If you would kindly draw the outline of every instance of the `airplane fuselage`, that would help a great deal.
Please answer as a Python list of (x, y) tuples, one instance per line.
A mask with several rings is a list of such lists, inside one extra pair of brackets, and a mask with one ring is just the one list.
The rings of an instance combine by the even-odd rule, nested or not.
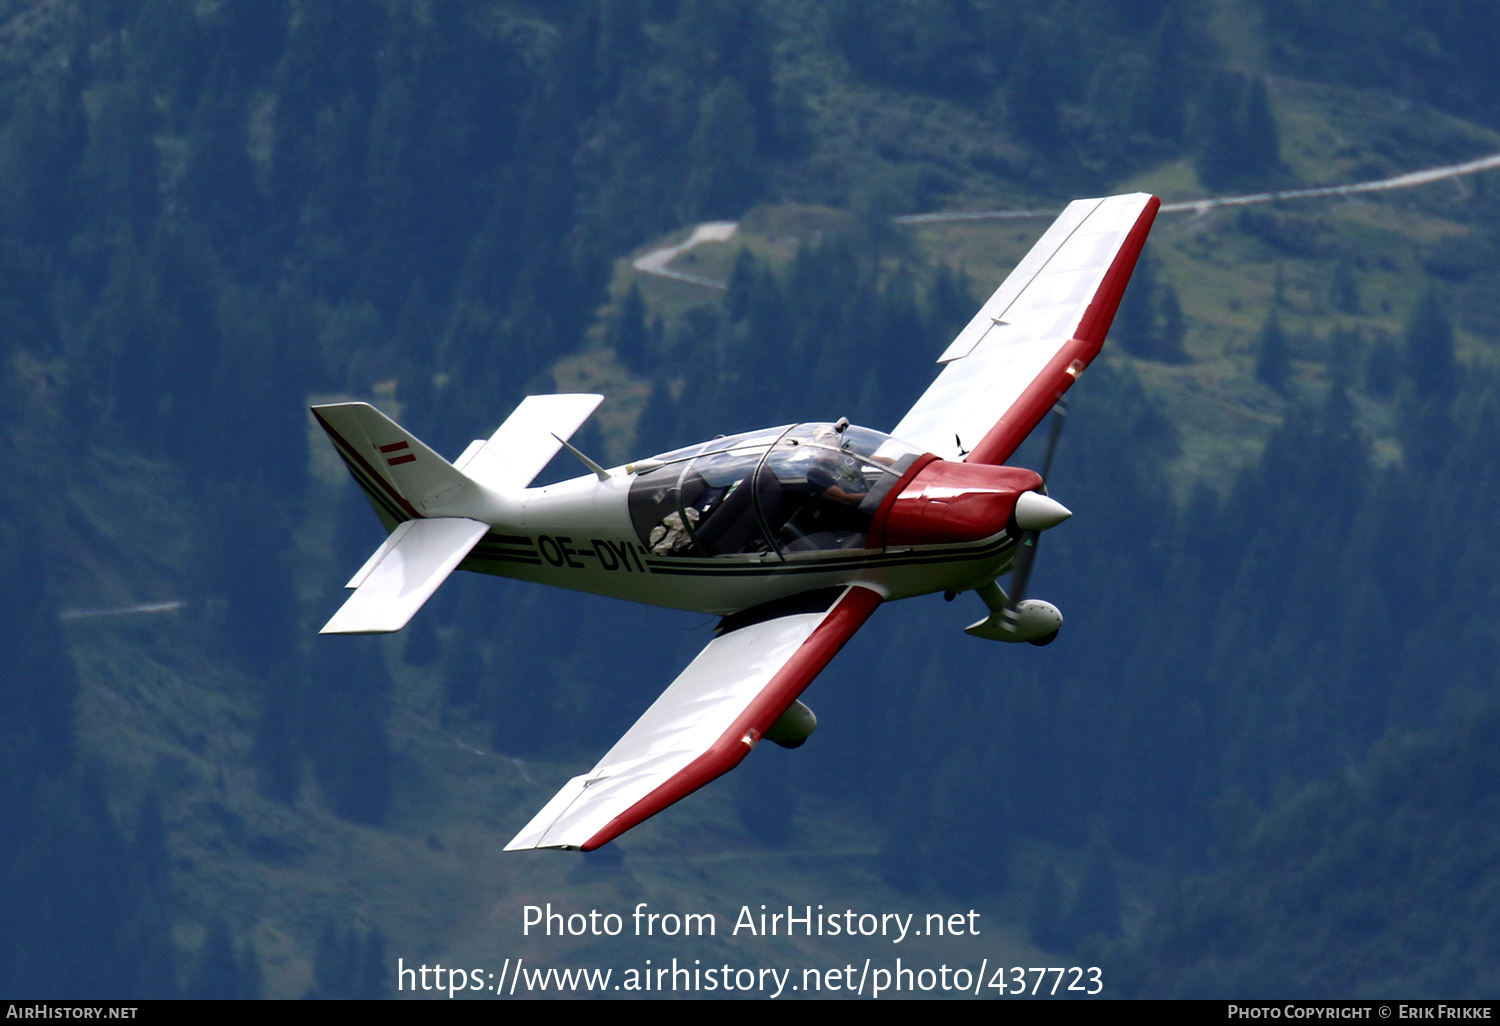
[[(895, 456), (884, 435), (864, 445), (865, 457), (817, 440), (825, 435), (838, 443), (830, 425), (801, 425), (706, 443), (653, 462), (644, 474), (617, 467), (605, 481), (588, 475), (519, 493), (488, 518), (491, 527), (459, 568), (665, 607), (723, 615), (813, 590), (859, 584), (890, 600), (937, 592), (968, 590), (1009, 570), (1020, 535), (1013, 522), (987, 523), (961, 538), (936, 539), (921, 530), (922, 517), (932, 503), (947, 510), (954, 499), (974, 491), (970, 484), (943, 487), (937, 499), (931, 481), (975, 470), (910, 451)], [(1003, 478), (1011, 504), (1016, 493), (1039, 482), (1031, 472), (1014, 468), (983, 468), (990, 478)], [(820, 460), (842, 461), (872, 479), (864, 482), (848, 472), (850, 493), (815, 463)], [(838, 521), (835, 530), (812, 531), (818, 517)], [(727, 519), (734, 524), (715, 533), (715, 524)], [(735, 517), (735, 492), (743, 509)]]

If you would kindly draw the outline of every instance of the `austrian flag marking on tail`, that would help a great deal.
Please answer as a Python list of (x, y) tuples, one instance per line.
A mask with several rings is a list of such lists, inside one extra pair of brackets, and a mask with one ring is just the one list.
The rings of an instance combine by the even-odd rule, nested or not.
[(409, 443), (404, 440), (400, 442), (379, 446), (379, 451), (387, 456), (386, 461), (388, 465), (395, 466), (416, 461), (416, 455), (412, 453), (396, 456), (389, 455), (409, 449)]

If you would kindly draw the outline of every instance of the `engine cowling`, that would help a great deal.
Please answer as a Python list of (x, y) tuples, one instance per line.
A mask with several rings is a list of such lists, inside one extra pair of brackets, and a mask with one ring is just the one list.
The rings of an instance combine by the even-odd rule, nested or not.
[(1027, 468), (934, 460), (922, 469), (894, 499), (884, 524), (885, 545), (917, 545), (970, 542), (988, 538), (1007, 528), (1021, 496), (1041, 487), (1042, 478)]

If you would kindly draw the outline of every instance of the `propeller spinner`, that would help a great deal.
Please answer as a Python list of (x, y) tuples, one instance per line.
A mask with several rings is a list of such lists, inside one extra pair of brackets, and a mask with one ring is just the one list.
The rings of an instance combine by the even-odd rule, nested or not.
[(1060, 399), (1054, 408), (1038, 490), (1025, 493), (1016, 502), (1015, 517), (1022, 534), (1013, 567), (1011, 594), (1007, 595), (995, 582), (975, 589), (991, 610), (991, 616), (965, 629), (970, 635), (1009, 642), (1026, 641), (1039, 646), (1050, 644), (1055, 639), (1063, 621), (1060, 611), (1049, 602), (1024, 599), (1041, 533), (1073, 515), (1067, 508), (1047, 495), (1045, 485), (1066, 416), (1066, 401)]

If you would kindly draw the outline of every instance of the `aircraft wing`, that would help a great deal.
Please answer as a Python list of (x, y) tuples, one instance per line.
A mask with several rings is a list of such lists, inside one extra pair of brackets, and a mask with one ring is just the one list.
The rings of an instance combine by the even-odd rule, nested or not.
[(938, 359), (944, 370), (891, 433), (945, 459), (990, 464), (1004, 463), (1099, 352), (1161, 202), (1146, 193), (1073, 201)]
[(869, 589), (856, 586), (809, 593), (726, 617), (707, 646), (590, 772), (573, 778), (507, 845), (506, 850), (553, 848), (593, 850), (735, 767), (881, 603), (881, 596)]

